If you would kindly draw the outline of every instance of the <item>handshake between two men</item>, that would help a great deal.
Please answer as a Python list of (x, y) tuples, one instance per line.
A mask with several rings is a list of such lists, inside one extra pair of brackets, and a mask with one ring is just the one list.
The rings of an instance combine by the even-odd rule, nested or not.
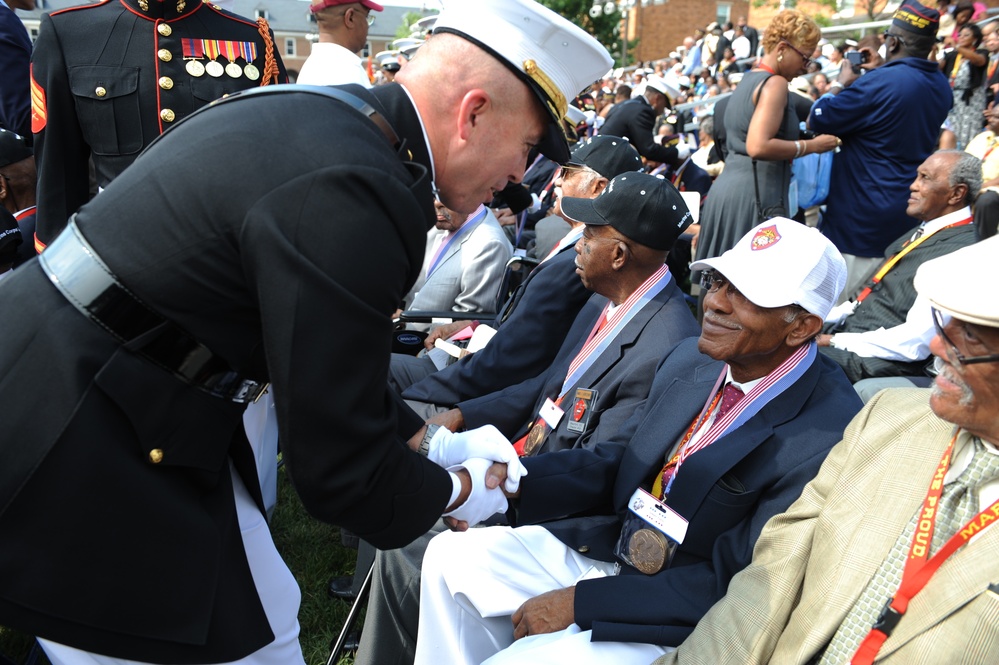
[(497, 513), (507, 511), (507, 495), (514, 495), (519, 489), (520, 480), (527, 472), (510, 441), (494, 426), (488, 425), (464, 432), (452, 432), (442, 426), (429, 425), (410, 441), (410, 447), (450, 472), (454, 489), (443, 517), (452, 530), (463, 531)]

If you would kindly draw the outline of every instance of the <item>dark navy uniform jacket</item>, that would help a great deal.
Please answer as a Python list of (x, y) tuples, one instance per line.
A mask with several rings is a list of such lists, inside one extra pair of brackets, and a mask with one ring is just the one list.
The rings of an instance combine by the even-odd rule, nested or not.
[[(32, 121), (38, 165), (38, 240), (47, 244), (65, 227), (68, 217), (91, 198), (88, 159), (93, 156), (97, 185), (102, 188), (121, 173), (152, 140), (198, 108), (226, 94), (272, 82), (285, 82), (285, 71), (273, 48), (273, 36), (267, 28), (198, 0), (108, 0), (102, 3), (69, 8), (43, 17), (32, 63)], [(220, 177), (229, 167), (215, 155), (205, 155), (202, 161), (189, 167), (204, 170), (206, 180)], [(231, 61), (240, 68), (236, 77), (223, 70)]]
[(24, 136), (30, 131), (29, 67), (32, 45), (28, 34), (22, 22), (11, 9), (0, 5), (0, 84), (0, 127), (14, 131)]

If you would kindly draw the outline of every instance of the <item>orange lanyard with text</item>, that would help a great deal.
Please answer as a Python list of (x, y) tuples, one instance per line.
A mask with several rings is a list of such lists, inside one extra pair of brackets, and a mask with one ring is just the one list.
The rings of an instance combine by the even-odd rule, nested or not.
[(957, 431), (946, 449), (931, 483), (915, 530), (899, 588), (893, 597), (885, 606), (871, 630), (865, 638), (851, 661), (851, 665), (869, 665), (873, 663), (880, 649), (897, 625), (913, 597), (924, 588), (932, 576), (950, 556), (973, 537), (999, 518), (999, 499), (978, 514), (948, 540), (932, 558), (928, 558), (940, 498), (943, 490), (944, 479), (950, 463), (952, 451), (960, 431)]

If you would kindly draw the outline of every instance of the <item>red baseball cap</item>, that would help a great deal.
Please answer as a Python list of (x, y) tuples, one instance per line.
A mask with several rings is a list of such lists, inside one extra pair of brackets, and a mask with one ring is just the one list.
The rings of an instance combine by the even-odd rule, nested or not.
[(327, 8), (341, 5), (358, 3), (370, 10), (379, 12), (383, 11), (384, 7), (370, 0), (318, 0), (311, 3), (310, 12), (315, 13)]

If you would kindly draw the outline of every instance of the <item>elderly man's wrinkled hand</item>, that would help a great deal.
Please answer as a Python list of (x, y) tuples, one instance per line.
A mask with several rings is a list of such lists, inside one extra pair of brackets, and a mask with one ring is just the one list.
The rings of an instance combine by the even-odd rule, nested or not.
[(563, 630), (574, 622), (574, 586), (563, 589), (558, 589), (537, 596), (525, 602), (511, 617), (513, 624), (515, 640), (531, 635), (550, 633)]

